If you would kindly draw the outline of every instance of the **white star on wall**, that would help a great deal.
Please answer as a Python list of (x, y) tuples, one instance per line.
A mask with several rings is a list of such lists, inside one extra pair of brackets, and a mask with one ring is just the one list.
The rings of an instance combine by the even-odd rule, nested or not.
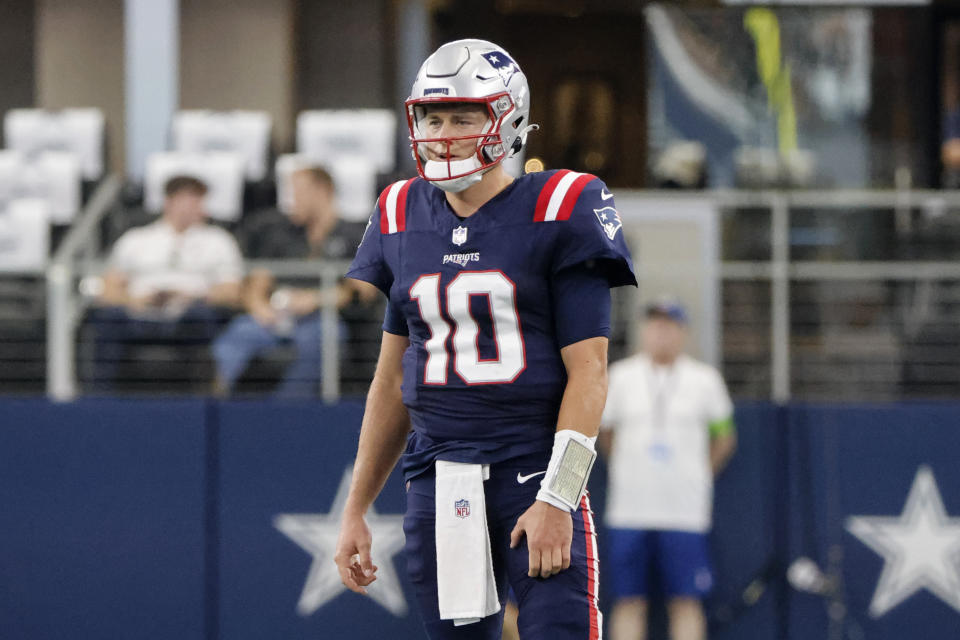
[[(333, 559), (340, 528), (341, 516), (348, 496), (352, 467), (348, 467), (344, 473), (331, 509), (327, 514), (278, 514), (274, 519), (274, 526), (313, 557), (313, 561), (297, 607), (298, 614), (309, 616), (346, 589), (341, 582), (339, 573)], [(365, 518), (373, 537), (372, 562), (378, 567), (377, 578), (367, 589), (369, 597), (397, 617), (405, 617), (409, 609), (393, 562), (394, 556), (404, 548), (404, 536), (402, 528), (403, 515), (379, 515), (371, 505)]]
[(884, 558), (885, 564), (869, 609), (870, 615), (875, 618), (882, 616), (920, 590), (926, 589), (960, 613), (960, 517), (948, 517), (932, 472), (926, 465), (918, 469), (902, 514), (898, 517), (854, 516), (847, 519), (845, 529)]

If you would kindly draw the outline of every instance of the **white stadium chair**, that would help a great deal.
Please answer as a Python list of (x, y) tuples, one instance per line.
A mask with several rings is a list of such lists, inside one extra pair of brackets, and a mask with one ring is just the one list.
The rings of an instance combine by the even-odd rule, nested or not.
[(381, 109), (356, 109), (352, 110), (315, 110), (301, 112), (297, 119), (297, 152), (324, 166), (332, 167), (344, 156), (365, 158), (372, 162), (377, 172), (388, 173), (394, 170), (396, 159), (396, 117), (392, 111)]
[(84, 180), (97, 180), (104, 174), (105, 119), (101, 110), (94, 108), (72, 108), (58, 111), (49, 111), (41, 109), (13, 109), (6, 112), (4, 119), (4, 135), (6, 148), (20, 152), (31, 158), (44, 151), (70, 151), (78, 156)]
[(144, 205), (147, 210), (154, 213), (159, 213), (163, 207), (165, 183), (171, 178), (180, 175), (194, 176), (206, 183), (208, 190), (206, 201), (207, 212), (211, 218), (226, 222), (232, 222), (238, 220), (242, 212), (245, 159), (241, 154), (223, 151), (203, 153), (159, 152), (148, 155), (146, 165)]
[(30, 156), (18, 151), (8, 150), (0, 150), (0, 200), (7, 201), (22, 198), (37, 198), (46, 202), (49, 212), (49, 223), (60, 225), (70, 224), (76, 216), (81, 206), (81, 160), (75, 153), (67, 151), (43, 151)]
[(0, 204), (0, 272), (40, 271), (46, 267), (49, 253), (49, 204), (40, 198), (22, 198)]
[(331, 175), (334, 180), (341, 217), (348, 221), (366, 221), (372, 213), (377, 197), (375, 167), (368, 158), (357, 156), (344, 157), (331, 167)]
[(172, 126), (173, 150), (181, 152), (198, 153), (217, 151), (230, 151), (241, 154), (244, 158), (245, 179), (255, 182), (264, 179), (267, 175), (272, 123), (269, 113), (261, 111), (236, 111), (222, 112), (206, 110), (182, 110), (175, 115)]

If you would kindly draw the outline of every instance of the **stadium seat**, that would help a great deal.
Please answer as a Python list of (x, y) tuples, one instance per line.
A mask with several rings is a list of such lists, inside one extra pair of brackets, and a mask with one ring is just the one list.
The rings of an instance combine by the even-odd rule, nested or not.
[(203, 153), (221, 151), (228, 151), (240, 154), (244, 160), (244, 176), (247, 181), (257, 182), (267, 178), (272, 121), (268, 113), (261, 111), (236, 111), (222, 112), (206, 110), (182, 110), (175, 115), (172, 127), (173, 150), (186, 153)]
[(43, 151), (31, 156), (19, 151), (11, 150), (0, 150), (0, 202), (23, 198), (39, 199), (45, 203), (48, 211), (48, 223), (58, 225), (66, 225), (71, 223), (81, 208), (81, 166), (79, 156), (72, 151)]
[(104, 175), (105, 137), (105, 119), (101, 110), (94, 108), (72, 108), (59, 111), (51, 111), (40, 109), (12, 109), (4, 115), (4, 138), (8, 149), (18, 151), (30, 159), (44, 151), (70, 151), (78, 157), (83, 180), (93, 181), (100, 179)]
[(42, 271), (46, 266), (49, 254), (49, 245), (50, 241), (49, 224), (50, 209), (48, 203), (40, 198), (16, 199), (6, 204), (0, 211), (0, 273)]

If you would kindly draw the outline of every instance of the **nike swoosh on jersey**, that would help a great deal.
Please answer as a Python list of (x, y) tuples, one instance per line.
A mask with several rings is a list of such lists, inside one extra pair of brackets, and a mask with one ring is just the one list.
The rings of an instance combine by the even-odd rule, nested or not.
[(536, 476), (541, 475), (546, 473), (545, 469), (544, 471), (537, 472), (526, 475), (521, 475), (518, 471), (517, 478), (517, 482), (522, 485), (532, 478)]
[(613, 194), (604, 190), (602, 190), (600, 195), (601, 195), (602, 200), (607, 200), (613, 197)]

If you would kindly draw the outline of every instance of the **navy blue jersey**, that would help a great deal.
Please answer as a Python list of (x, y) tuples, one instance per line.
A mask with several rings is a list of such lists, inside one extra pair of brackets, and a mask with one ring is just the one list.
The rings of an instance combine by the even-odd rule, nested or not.
[[(637, 283), (612, 195), (596, 176), (562, 170), (530, 174), (518, 179), (464, 220), (455, 215), (441, 190), (418, 178), (394, 183), (383, 192), (347, 276), (372, 283), (387, 294), (394, 313), (404, 317), (411, 345), (403, 357), (403, 402), (408, 409), (413, 427), (403, 465), (409, 478), (423, 470), (436, 458), (461, 462), (490, 463), (551, 449), (566, 376), (560, 353), (556, 309), (569, 307), (556, 304), (554, 282), (558, 273), (584, 265), (602, 273), (611, 287)], [(601, 313), (584, 307), (582, 314)]]

